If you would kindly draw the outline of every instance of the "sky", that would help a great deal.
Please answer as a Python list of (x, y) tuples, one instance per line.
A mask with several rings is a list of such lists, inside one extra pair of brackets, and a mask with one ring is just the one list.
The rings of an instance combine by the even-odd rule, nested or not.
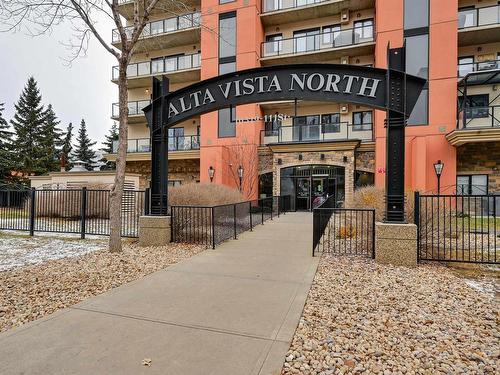
[[(103, 48), (95, 38), (91, 40), (87, 52), (87, 56), (79, 57), (68, 66), (67, 60), (71, 57), (71, 53), (63, 43), (69, 40), (73, 32), (70, 24), (63, 24), (55, 27), (50, 34), (34, 37), (22, 30), (15, 33), (9, 32), (0, 32), (0, 102), (6, 103), (3, 117), (10, 121), (15, 111), (14, 104), (17, 100), (30, 75), (34, 76), (38, 83), (44, 105), (52, 104), (61, 124), (58, 126), (64, 130), (71, 121), (76, 129), (80, 125), (81, 118), (85, 118), (90, 138), (100, 143), (95, 148), (99, 148), (113, 122), (110, 118), (112, 103), (117, 101), (118, 93), (117, 86), (110, 81), (112, 66), (117, 65), (116, 59)], [(111, 39), (112, 21), (102, 20), (98, 23), (107, 42)]]

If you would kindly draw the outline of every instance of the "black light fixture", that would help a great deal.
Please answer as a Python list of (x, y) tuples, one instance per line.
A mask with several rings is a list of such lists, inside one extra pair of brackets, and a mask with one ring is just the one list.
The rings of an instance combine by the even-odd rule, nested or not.
[(279, 157), (277, 161), (278, 165), (281, 165), (282, 163), (282, 159), (280, 158)]
[(343, 156), (343, 162), (346, 163), (348, 162), (348, 157), (347, 156)]
[(320, 160), (325, 160), (325, 154), (321, 153), (320, 156)]
[(438, 160), (435, 164), (434, 162), (434, 167), (435, 173), (437, 177), (438, 186), (437, 191), (438, 189), (438, 195), (440, 195), (440, 178), (442, 174), (444, 166), (444, 163), (440, 160)]
[(214, 174), (215, 174), (215, 170), (211, 165), (208, 170), (208, 174), (210, 179), (210, 182), (213, 182)]
[(240, 191), (242, 191), (242, 183), (244, 171), (243, 167), (240, 165), (238, 168), (238, 174), (240, 186)]
[(298, 160), (303, 160), (303, 158), (302, 154), (299, 154), (298, 156)]

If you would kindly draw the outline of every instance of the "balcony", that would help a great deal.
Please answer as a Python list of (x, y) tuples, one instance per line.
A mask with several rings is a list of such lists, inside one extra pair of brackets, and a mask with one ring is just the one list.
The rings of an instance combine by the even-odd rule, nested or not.
[[(186, 136), (169, 137), (168, 147), (169, 153), (169, 160), (188, 159), (199, 158), (200, 140), (198, 135), (188, 135)], [(151, 160), (150, 152), (151, 152), (150, 138), (141, 138), (139, 139), (129, 139), (127, 142), (127, 161), (132, 161)], [(113, 152), (105, 156), (107, 160), (112, 161), (116, 160), (116, 155), (118, 148), (118, 141), (113, 141)]]
[[(135, 53), (139, 53), (154, 50), (158, 50), (196, 43), (200, 41), (200, 33), (198, 32), (201, 24), (201, 13), (190, 13), (184, 15), (166, 19), (150, 22), (145, 26), (136, 46)], [(112, 33), (112, 43), (116, 48), (121, 48), (121, 39), (118, 30), (114, 29)], [(125, 32), (128, 38), (132, 37), (133, 27), (125, 27)]]
[(313, 125), (280, 126), (274, 129), (266, 129), (261, 131), (261, 145), (301, 143), (336, 142), (353, 140), (365, 142), (371, 142), (374, 140), (373, 135), (373, 124), (369, 123), (361, 124), (349, 124), (346, 122), (340, 122), (336, 123), (329, 123)]
[[(151, 84), (151, 77), (155, 75), (166, 74), (169, 78), (171, 83), (198, 81), (200, 78), (200, 65), (201, 53), (166, 57), (162, 59), (157, 59), (128, 64), (127, 70), (128, 88), (149, 87)], [(112, 82), (117, 83), (119, 72), (118, 66), (114, 66), (112, 70)]]
[(483, 107), (479, 106), (477, 107), (469, 107), (459, 112), (457, 120), (457, 129), (447, 135), (446, 137), (450, 143), (455, 146), (460, 146), (467, 143), (476, 142), (487, 142), (500, 141), (500, 106), (489, 106)]
[[(186, 9), (186, 7), (191, 8), (191, 9), (196, 6), (199, 6), (201, 2), (200, 0), (184, 0), (180, 3), (174, 2), (170, 0), (159, 0), (156, 6), (151, 13), (154, 15), (169, 12), (179, 13)], [(134, 0), (118, 0), (118, 10), (120, 14), (127, 19), (132, 19), (134, 10)], [(139, 7), (141, 12), (143, 9), (143, 2), (139, 2)], [(146, 4), (149, 4), (149, 1), (146, 1)]]
[(457, 74), (459, 78), (463, 78), (468, 74), (474, 72), (480, 72), (494, 70), (500, 68), (500, 59), (492, 60), (480, 62), (468, 63), (462, 64), (458, 64)]
[(458, 38), (459, 46), (463, 46), (495, 42), (500, 40), (500, 5), (496, 5), (494, 6), (459, 10), (458, 15)]
[(263, 25), (270, 26), (330, 16), (340, 14), (342, 10), (347, 9), (351, 11), (374, 8), (375, 6), (375, 0), (262, 0), (262, 14), (260, 15)]
[(365, 26), (361, 27), (311, 35), (278, 40), (263, 42), (261, 48), (261, 61), (263, 65), (279, 63), (281, 64), (290, 63), (308, 63), (319, 62), (339, 58), (346, 55), (368, 55), (374, 53), (375, 39), (373, 26)]
[[(129, 112), (128, 117), (128, 123), (130, 124), (141, 123), (145, 123), (145, 118), (142, 109), (152, 102), (149, 100), (143, 100), (139, 101), (132, 101), (128, 102), (128, 108)], [(119, 116), (119, 103), (113, 103), (112, 108), (112, 119), (118, 120)]]

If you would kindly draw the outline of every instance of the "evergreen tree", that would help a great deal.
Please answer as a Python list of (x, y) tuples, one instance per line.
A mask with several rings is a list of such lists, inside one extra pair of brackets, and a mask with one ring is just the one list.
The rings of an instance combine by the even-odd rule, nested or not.
[(10, 176), (10, 173), (13, 167), (12, 158), (12, 143), (11, 145), (12, 139), (11, 138), (12, 134), (9, 130), (9, 126), (7, 122), (4, 118), (2, 114), (4, 110), (4, 103), (0, 103), (0, 184), (6, 183)]
[[(109, 134), (105, 136), (105, 141), (101, 143), (104, 147), (100, 149), (102, 151), (107, 154), (113, 153), (113, 144), (118, 141), (119, 137), (118, 129), (116, 121), (114, 122), (109, 131)], [(102, 157), (101, 162), (105, 163), (101, 168), (101, 170), (112, 170), (116, 168), (116, 163), (109, 161)]]
[(95, 160), (96, 156), (95, 151), (91, 149), (96, 144), (95, 140), (94, 142), (88, 137), (86, 125), (84, 119), (82, 119), (79, 130), (72, 156), (73, 161), (79, 160), (84, 162), (87, 169), (92, 171), (92, 165)]
[(65, 160), (67, 170), (71, 167), (70, 158), (73, 148), (72, 144), (73, 138), (73, 126), (70, 122), (62, 140), (61, 154), (62, 154)]
[(11, 121), (15, 134), (15, 138), (13, 142), (14, 159), (16, 163), (17, 170), (26, 174), (38, 173), (42, 172), (40, 162), (42, 155), (40, 144), (41, 134), (46, 115), (41, 102), (42, 99), (34, 77), (30, 77), (20, 96), (19, 100), (15, 105), (16, 113)]
[(59, 148), (62, 146), (61, 133), (57, 126), (60, 122), (58, 120), (51, 104), (49, 104), (46, 112), (45, 113), (45, 119), (41, 129), (40, 140), (41, 157), (39, 161), (40, 169), (40, 173), (45, 173), (58, 170), (60, 163), (60, 152)]

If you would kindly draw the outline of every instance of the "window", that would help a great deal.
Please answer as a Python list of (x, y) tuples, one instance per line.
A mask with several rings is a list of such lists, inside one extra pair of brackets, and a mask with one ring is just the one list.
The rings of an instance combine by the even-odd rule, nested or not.
[(325, 133), (333, 133), (340, 132), (340, 114), (338, 113), (333, 113), (331, 114), (324, 114), (321, 116), (322, 132)]
[(168, 180), (168, 184), (170, 187), (174, 187), (182, 185), (182, 181), (180, 180)]
[(183, 150), (184, 140), (184, 130), (183, 126), (178, 128), (172, 128), (168, 129), (168, 150), (171, 151)]
[(373, 39), (374, 32), (373, 27), (373, 19), (368, 19), (366, 20), (358, 21), (354, 22), (354, 43), (362, 43), (368, 41), (372, 41)]
[(366, 186), (373, 186), (374, 184), (374, 173), (370, 172), (360, 171), (355, 171), (355, 188), (358, 188)]
[(294, 37), (294, 53), (301, 52), (313, 51), (319, 48), (320, 28), (314, 28), (314, 29), (295, 31), (293, 35)]
[(407, 73), (421, 77), (427, 79), (428, 77), (428, 63), (429, 58), (428, 53), (429, 53), (428, 42), (428, 33), (423, 35), (419, 35), (406, 38), (406, 69)]
[(274, 35), (270, 35), (266, 36), (265, 51), (265, 55), (268, 56), (272, 55), (276, 55), (280, 53), (282, 49), (282, 41), (283, 37), (282, 34), (272, 34)]
[(310, 115), (306, 116), (298, 116), (293, 118), (293, 141), (299, 141), (318, 140), (320, 133), (320, 115)]
[(219, 0), (219, 3), (220, 5), (233, 2), (237, 0)]
[(330, 25), (332, 26), (327, 26), (323, 27), (322, 32), (322, 43), (325, 44), (330, 44), (334, 45), (337, 43), (335, 43), (339, 37), (341, 28), (340, 25)]
[(218, 138), (232, 137), (236, 137), (236, 123), (234, 120), (236, 117), (236, 111), (235, 107), (230, 108), (225, 108), (218, 111)]
[[(489, 117), (489, 94), (481, 94), (479, 95), (473, 95), (467, 96), (465, 106), (466, 119), (485, 118)], [(463, 97), (459, 97), (459, 109), (462, 110), (463, 101)]]
[(219, 14), (219, 59), (236, 56), (236, 12), (231, 12), (227, 13)]
[[(277, 136), (282, 125), (282, 121), (280, 120), (276, 117), (275, 116), (272, 120), (268, 121), (265, 122), (265, 136)], [(275, 114), (278, 115), (278, 113)]]
[(473, 71), (474, 71), (474, 56), (464, 56), (458, 58), (458, 75), (459, 77), (463, 77), (467, 74)]
[(457, 195), (488, 195), (488, 175), (461, 175), (457, 177)]
[(424, 125), (428, 123), (428, 101), (429, 89), (423, 89), (418, 99), (408, 120), (408, 125)]
[(404, 0), (404, 28), (408, 30), (409, 29), (413, 29), (425, 27), (429, 27), (429, 0)]
[(179, 55), (175, 55), (167, 56), (165, 59), (165, 70), (166, 72), (175, 71), (181, 68), (179, 66), (179, 61), (180, 57), (185, 56), (182, 54), (177, 54)]
[(371, 130), (372, 128), (372, 111), (362, 111), (358, 112), (353, 112), (353, 130), (359, 131), (364, 130)]

